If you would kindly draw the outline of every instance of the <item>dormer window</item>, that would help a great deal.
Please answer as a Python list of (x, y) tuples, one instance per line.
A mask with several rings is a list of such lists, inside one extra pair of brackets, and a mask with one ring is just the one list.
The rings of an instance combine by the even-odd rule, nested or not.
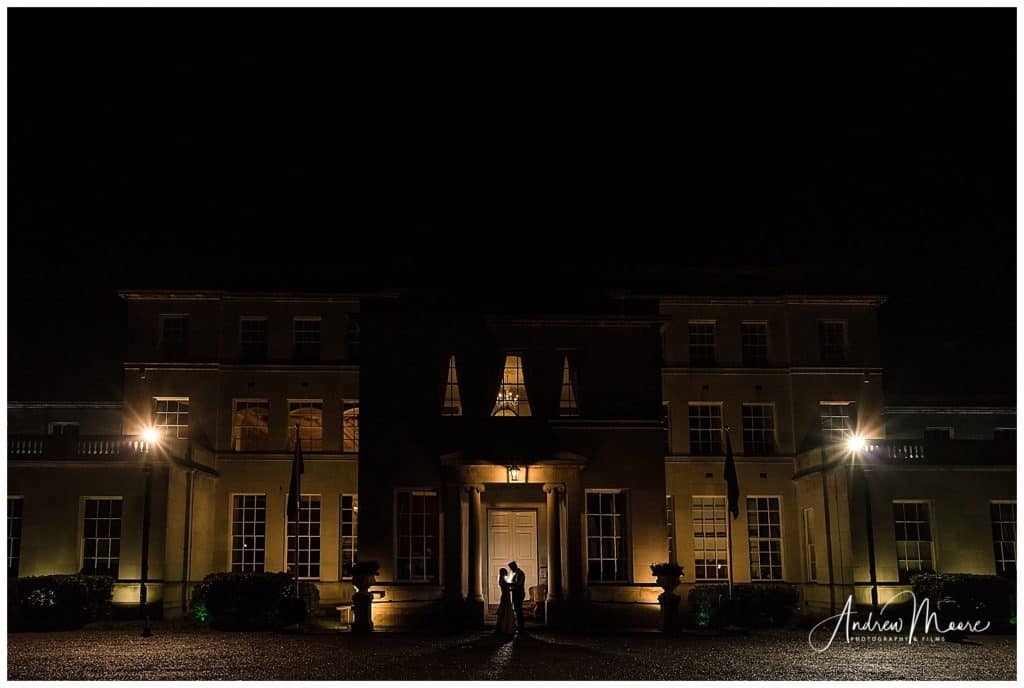
[(576, 381), (574, 371), (571, 369), (568, 356), (564, 356), (563, 361), (561, 392), (559, 407), (559, 415), (565, 417), (572, 417), (580, 415), (576, 391)]
[(521, 356), (516, 354), (507, 354), (505, 360), (504, 370), (498, 390), (496, 402), (491, 416), (513, 417), (530, 416), (531, 412), (526, 390)]
[(449, 416), (462, 416), (462, 410), (461, 397), (459, 388), (455, 356), (451, 354), (448, 364), (447, 375), (444, 400), (442, 410), (442, 415)]

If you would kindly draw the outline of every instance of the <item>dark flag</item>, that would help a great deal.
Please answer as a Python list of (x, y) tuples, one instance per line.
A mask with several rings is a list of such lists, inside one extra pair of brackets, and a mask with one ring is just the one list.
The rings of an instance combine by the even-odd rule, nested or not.
[(287, 504), (287, 514), (289, 521), (298, 522), (299, 502), (299, 494), (301, 487), (301, 476), (304, 472), (304, 468), (299, 429), (298, 424), (296, 427), (296, 439)]
[(738, 481), (729, 432), (725, 429), (726, 453), (724, 473), (724, 478), (727, 483), (728, 497), (728, 505), (729, 511), (734, 519), (738, 518), (739, 514), (739, 490)]

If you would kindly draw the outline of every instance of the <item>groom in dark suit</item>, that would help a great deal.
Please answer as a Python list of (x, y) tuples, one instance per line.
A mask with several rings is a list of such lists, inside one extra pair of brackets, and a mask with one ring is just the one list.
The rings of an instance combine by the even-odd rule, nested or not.
[(513, 608), (517, 625), (517, 636), (526, 636), (525, 622), (523, 611), (523, 605), (525, 597), (525, 574), (515, 561), (511, 561), (508, 565), (513, 574), (510, 590)]

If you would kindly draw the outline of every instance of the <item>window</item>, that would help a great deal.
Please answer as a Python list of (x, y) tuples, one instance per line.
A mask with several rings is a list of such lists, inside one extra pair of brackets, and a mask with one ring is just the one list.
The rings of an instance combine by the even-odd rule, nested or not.
[(846, 356), (846, 327), (844, 321), (825, 320), (819, 323), (819, 337), (821, 358), (823, 363), (839, 364), (845, 362)]
[(689, 422), (691, 454), (698, 455), (718, 455), (723, 453), (722, 446), (722, 407), (720, 403), (698, 403), (694, 402), (689, 404)]
[(341, 564), (340, 569), (342, 578), (350, 578), (352, 574), (352, 567), (356, 560), (358, 548), (358, 496), (353, 494), (345, 494), (341, 496), (340, 511), (340, 543), (339, 548), (341, 556)]
[(754, 456), (768, 456), (774, 454), (775, 447), (774, 404), (742, 404), (743, 441), (744, 454)]
[(820, 402), (822, 441), (827, 444), (839, 443), (845, 441), (852, 431), (850, 416), (851, 406), (849, 402)]
[(926, 427), (923, 435), (925, 441), (947, 441), (953, 438), (953, 427)]
[(166, 350), (177, 351), (183, 348), (185, 344), (187, 332), (187, 316), (178, 314), (162, 314), (160, 317), (160, 345)]
[(121, 498), (85, 498), (84, 506), (83, 564), (82, 569), (85, 574), (96, 575), (106, 575), (118, 579), (121, 530), (122, 502)]
[(729, 566), (728, 536), (727, 531), (726, 498), (722, 496), (693, 496), (692, 501), (692, 517), (695, 579), (699, 582), (706, 581), (728, 580)]
[(804, 538), (806, 565), (806, 576), (807, 582), (817, 582), (817, 571), (816, 550), (814, 534), (814, 512), (813, 508), (802, 509), (804, 532)]
[(7, 508), (8, 552), (8, 578), (17, 578), (20, 566), (20, 547), (22, 534), (23, 498), (19, 497), (8, 497)]
[(438, 579), (438, 535), (439, 525), (438, 498), (436, 492), (411, 490), (396, 492), (397, 557), (396, 580), (415, 582), (432, 582)]
[(605, 491), (592, 491), (588, 490), (586, 494), (587, 518), (587, 559), (588, 563), (587, 578), (589, 582), (628, 582), (628, 573), (626, 565), (626, 541), (625, 537), (626, 495), (623, 490)]
[(744, 366), (755, 367), (764, 367), (767, 363), (768, 340), (767, 323), (761, 322), (743, 322), (741, 326), (742, 358)]
[(674, 563), (677, 561), (675, 547), (675, 538), (674, 497), (671, 495), (666, 495), (665, 504), (666, 526), (666, 530), (668, 550), (668, 561)]
[(321, 327), (320, 317), (298, 317), (293, 320), (293, 336), (295, 351), (295, 359), (302, 361), (320, 361)]
[(900, 583), (908, 583), (911, 576), (921, 573), (934, 572), (934, 561), (930, 523), (930, 508), (926, 502), (894, 502), (894, 521), (896, 534), (897, 558)]
[(77, 435), (80, 428), (80, 423), (72, 421), (55, 421), (48, 424), (48, 434), (54, 436)]
[(263, 572), (265, 566), (266, 496), (262, 494), (235, 494), (232, 499), (232, 534), (231, 567), (232, 572)]
[(342, 452), (357, 453), (359, 450), (359, 404), (358, 400), (348, 400), (342, 402)]
[(563, 357), (563, 365), (561, 389), (561, 393), (559, 405), (559, 415), (565, 417), (580, 416), (576, 391), (576, 377), (575, 372), (571, 369), (568, 356)]
[(320, 579), (320, 553), (321, 500), (319, 495), (304, 495), (299, 500), (298, 522), (289, 520), (287, 524), (287, 559), (289, 571), (295, 571), (297, 553), (298, 556), (298, 575), (300, 579)]
[(322, 451), (323, 429), (322, 423), (323, 407), (322, 400), (289, 400), (288, 448), (294, 448), (296, 427), (298, 426), (302, 449), (306, 451)]
[(782, 543), (780, 513), (780, 501), (778, 497), (758, 497), (747, 499), (748, 532), (751, 581), (770, 580), (782, 580)]
[(996, 572), (999, 575), (1015, 577), (1016, 573), (1016, 502), (992, 502), (990, 505)]
[(442, 409), (442, 415), (451, 416), (462, 416), (462, 406), (455, 357), (453, 353), (449, 358), (444, 398)]
[(671, 402), (663, 402), (663, 423), (666, 432), (665, 447), (665, 451), (667, 455), (673, 455), (672, 427), (672, 423)]
[(270, 409), (268, 400), (257, 400), (235, 400), (232, 429), (232, 446), (235, 451), (256, 451), (269, 449), (269, 433)]
[(358, 314), (349, 314), (346, 320), (345, 338), (346, 354), (348, 359), (353, 361), (358, 359), (360, 355), (360, 350), (361, 328)]
[(241, 317), (240, 322), (240, 345), (243, 359), (250, 361), (262, 361), (266, 359), (267, 349), (267, 319), (263, 317)]
[(161, 431), (163, 437), (185, 439), (189, 438), (189, 407), (190, 403), (188, 397), (154, 397), (154, 410), (153, 425)]
[(522, 356), (510, 353), (506, 358), (501, 382), (499, 386), (496, 402), (491, 416), (515, 417), (532, 415), (526, 391), (522, 361)]
[(715, 322), (690, 321), (688, 325), (689, 350), (690, 366), (713, 366), (715, 362)]

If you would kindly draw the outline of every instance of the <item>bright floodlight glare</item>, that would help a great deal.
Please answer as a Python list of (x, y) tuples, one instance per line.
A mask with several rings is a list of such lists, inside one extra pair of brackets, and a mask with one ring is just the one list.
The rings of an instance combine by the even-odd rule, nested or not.
[(158, 441), (159, 437), (159, 433), (154, 427), (148, 427), (143, 430), (142, 434), (143, 438), (147, 443), (154, 444)]
[(847, 441), (848, 449), (852, 452), (857, 453), (862, 451), (865, 447), (865, 440), (858, 435), (852, 435)]

